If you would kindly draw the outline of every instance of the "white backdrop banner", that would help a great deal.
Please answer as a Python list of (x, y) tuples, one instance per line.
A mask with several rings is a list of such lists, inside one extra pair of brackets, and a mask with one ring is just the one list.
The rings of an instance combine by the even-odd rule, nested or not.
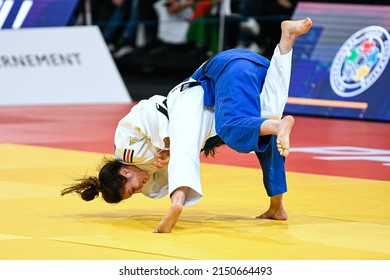
[(0, 105), (25, 105), (107, 103), (127, 103), (132, 101), (130, 96), (97, 26), (30, 28), (15, 30), (0, 30)]

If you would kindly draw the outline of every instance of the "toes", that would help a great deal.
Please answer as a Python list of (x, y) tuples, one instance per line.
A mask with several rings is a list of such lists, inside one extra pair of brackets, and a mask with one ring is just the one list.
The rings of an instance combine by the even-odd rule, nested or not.
[(280, 150), (278, 147), (278, 150), (281, 156), (287, 157), (289, 154), (289, 149), (284, 148), (280, 148)]
[(281, 156), (287, 157), (289, 154), (289, 147), (285, 147), (285, 145), (282, 145), (281, 140), (277, 139), (277, 146), (278, 152), (279, 152)]

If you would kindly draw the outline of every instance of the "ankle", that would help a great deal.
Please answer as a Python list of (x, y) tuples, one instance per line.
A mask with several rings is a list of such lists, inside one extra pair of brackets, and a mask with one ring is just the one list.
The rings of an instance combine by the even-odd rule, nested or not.
[(171, 211), (175, 213), (176, 215), (180, 215), (182, 213), (183, 209), (183, 204), (182, 204), (178, 202), (173, 202), (171, 206)]

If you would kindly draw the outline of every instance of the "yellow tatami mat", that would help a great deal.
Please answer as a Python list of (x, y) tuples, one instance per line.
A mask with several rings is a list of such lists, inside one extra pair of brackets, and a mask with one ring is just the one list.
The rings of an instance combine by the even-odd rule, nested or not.
[(289, 191), (285, 197), (285, 205), (289, 214), (289, 221), (255, 220), (255, 216), (267, 209), (268, 201), (261, 180), (261, 173), (258, 169), (234, 167), (202, 163), (202, 179), (205, 198), (200, 203), (186, 208), (172, 234), (153, 234), (152, 230), (171, 205), (169, 199), (152, 200), (141, 195), (115, 205), (106, 204), (100, 197), (90, 202), (83, 201), (76, 195), (60, 196), (60, 191), (76, 178), (95, 173), (104, 156), (103, 154), (8, 144), (0, 144), (0, 260), (61, 260), (70, 259), (107, 260), (111, 259), (164, 260), (223, 260), (234, 259), (301, 260), (376, 259), (390, 259), (390, 182), (295, 173), (288, 173)]

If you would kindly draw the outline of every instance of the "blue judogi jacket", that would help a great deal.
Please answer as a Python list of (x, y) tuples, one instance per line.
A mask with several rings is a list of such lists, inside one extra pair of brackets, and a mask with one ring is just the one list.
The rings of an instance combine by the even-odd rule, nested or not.
[(216, 129), (217, 133), (228, 146), (239, 152), (251, 152), (249, 151), (262, 152), (267, 147), (270, 137), (259, 137), (260, 127), (264, 119), (260, 117), (260, 94), (270, 62), (266, 58), (247, 50), (232, 49), (217, 54), (196, 71), (191, 77), (201, 83), (204, 90), (204, 102), (205, 106), (215, 106), (215, 111)]

